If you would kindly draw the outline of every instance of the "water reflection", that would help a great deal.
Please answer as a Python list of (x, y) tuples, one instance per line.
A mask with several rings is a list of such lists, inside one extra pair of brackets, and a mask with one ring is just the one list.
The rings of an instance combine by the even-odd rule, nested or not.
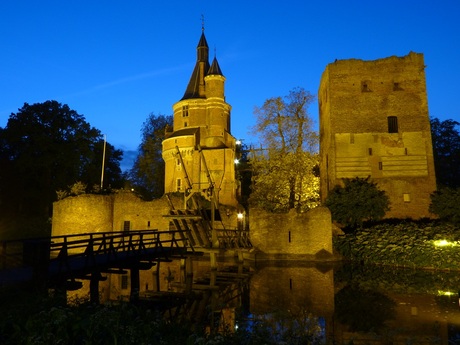
[[(281, 341), (292, 339), (307, 339), (326, 344), (460, 344), (460, 312), (458, 302), (459, 278), (457, 273), (388, 269), (380, 267), (341, 265), (318, 265), (302, 263), (266, 264), (220, 262), (217, 270), (211, 270), (208, 259), (200, 259), (192, 263), (178, 260), (160, 264), (140, 274), (140, 303), (147, 303), (163, 313), (163, 317), (195, 327), (205, 328), (210, 332), (232, 332), (240, 327), (250, 331), (264, 329), (268, 336)], [(100, 301), (128, 300), (130, 295), (130, 278), (129, 271), (120, 274), (108, 274), (107, 279), (99, 285)], [(69, 298), (84, 297), (89, 291), (89, 283), (84, 283), (85, 289), (69, 292)]]

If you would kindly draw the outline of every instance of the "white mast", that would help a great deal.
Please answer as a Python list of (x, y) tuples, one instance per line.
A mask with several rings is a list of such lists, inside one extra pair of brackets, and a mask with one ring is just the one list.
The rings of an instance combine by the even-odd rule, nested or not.
[(102, 162), (101, 180), (101, 182), (100, 186), (102, 192), (103, 186), (104, 173), (105, 163), (106, 145), (106, 135), (104, 135), (103, 155)]

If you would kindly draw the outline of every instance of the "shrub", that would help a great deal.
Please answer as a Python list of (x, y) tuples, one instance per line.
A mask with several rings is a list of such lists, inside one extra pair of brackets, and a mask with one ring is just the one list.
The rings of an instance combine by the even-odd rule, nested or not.
[(382, 219), (389, 209), (389, 199), (385, 192), (378, 189), (377, 184), (369, 181), (370, 178), (356, 178), (350, 179), (344, 179), (344, 186), (336, 186), (329, 194), (326, 200), (325, 205), (330, 209), (333, 219), (345, 226), (351, 228), (362, 227), (363, 221), (376, 221)]
[(460, 224), (460, 189), (444, 188), (431, 194), (431, 203), (429, 209), (429, 211), (437, 215), (441, 219), (451, 222), (455, 224)]

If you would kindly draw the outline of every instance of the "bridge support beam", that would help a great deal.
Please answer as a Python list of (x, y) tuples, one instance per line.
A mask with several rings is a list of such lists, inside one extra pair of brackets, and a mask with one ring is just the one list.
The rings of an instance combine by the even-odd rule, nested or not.
[(100, 303), (99, 292), (99, 282), (102, 278), (100, 272), (94, 272), (91, 274), (90, 283), (90, 302), (94, 304), (98, 304)]
[(139, 267), (135, 266), (132, 266), (130, 270), (131, 284), (130, 297), (130, 301), (133, 302), (138, 301), (139, 299), (140, 282)]

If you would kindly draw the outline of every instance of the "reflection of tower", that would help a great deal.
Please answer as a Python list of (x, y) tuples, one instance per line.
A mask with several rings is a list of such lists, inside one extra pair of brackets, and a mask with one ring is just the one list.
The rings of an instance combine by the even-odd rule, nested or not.
[(205, 197), (209, 197), (209, 190), (213, 189), (219, 203), (225, 205), (236, 206), (236, 185), (234, 165), (235, 155), (235, 139), (230, 133), (230, 114), (231, 106), (225, 102), (224, 87), (225, 79), (215, 56), (210, 66), (208, 53), (209, 49), (203, 30), (197, 49), (197, 61), (184, 95), (182, 99), (173, 105), (174, 117), (174, 122), (172, 130), (167, 132), (163, 145), (162, 155), (165, 162), (165, 192), (201, 192)]

